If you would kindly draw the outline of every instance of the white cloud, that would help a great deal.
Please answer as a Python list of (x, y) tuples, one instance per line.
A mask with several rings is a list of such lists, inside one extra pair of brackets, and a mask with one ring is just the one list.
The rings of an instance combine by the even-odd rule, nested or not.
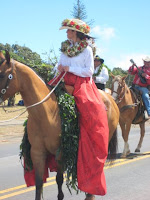
[(91, 31), (92, 34), (96, 36), (101, 37), (101, 39), (105, 40), (109, 40), (114, 37), (115, 37), (115, 29), (111, 27), (107, 27), (95, 26)]
[(129, 68), (132, 64), (130, 61), (130, 59), (133, 59), (134, 61), (137, 65), (138, 66), (142, 66), (143, 64), (143, 58), (144, 58), (148, 55), (140, 54), (132, 54), (128, 55), (120, 55), (120, 56), (116, 58), (112, 57), (113, 58), (109, 57), (108, 61), (107, 59), (108, 66), (112, 66), (111, 69), (115, 67), (118, 67), (123, 69), (124, 70), (128, 70)]

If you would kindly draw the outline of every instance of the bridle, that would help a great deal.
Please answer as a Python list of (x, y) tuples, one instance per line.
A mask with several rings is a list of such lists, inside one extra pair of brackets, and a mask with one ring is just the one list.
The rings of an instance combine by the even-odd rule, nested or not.
[[(118, 80), (119, 86), (118, 86), (121, 90), (121, 92), (118, 93), (118, 89), (117, 88), (117, 92), (113, 90), (112, 91), (112, 95), (113, 93), (117, 94), (117, 97), (115, 101), (118, 105), (123, 99), (127, 90), (126, 84), (124, 84), (122, 85)], [(123, 90), (124, 91), (122, 91), (122, 90)]]
[[(3, 96), (6, 92), (9, 87), (10, 82), (13, 78), (13, 74), (12, 76), (13, 72), (14, 66), (14, 59), (12, 63), (11, 71), (7, 78), (6, 83), (3, 89), (1, 89), (0, 93), (0, 97), (3, 101)], [(2, 65), (5, 60), (4, 58), (0, 63), (0, 67)], [(1, 75), (0, 74), (0, 78), (5, 78), (5, 76)]]
[[(40, 101), (31, 105), (27, 106), (26, 108), (22, 108), (14, 111), (10, 111), (5, 110), (5, 112), (9, 112), (9, 113), (12, 112), (20, 111), (21, 110), (26, 110), (24, 111), (20, 114), (13, 118), (8, 120), (0, 121), (0, 123), (8, 122), (12, 120), (17, 118), (23, 114), (27, 111), (27, 109), (37, 106), (43, 103), (48, 100), (50, 96), (58, 86), (59, 84), (63, 79), (67, 72), (64, 72), (62, 76), (62, 74), (57, 75), (53, 80), (50, 85), (52, 85), (59, 76), (61, 76), (61, 78), (59, 80), (50, 92)], [(2, 99), (3, 97), (3, 96), (6, 92), (9, 87), (10, 80), (13, 79), (13, 75), (12, 75), (14, 67), (14, 59), (13, 62), (10, 74), (9, 74), (4, 88), (1, 90), (0, 95), (0, 99), (2, 100), (4, 99)], [(4, 78), (4, 76), (0, 77), (3, 78)], [(4, 58), (4, 61), (2, 63), (6, 60)], [(0, 66), (2, 65), (0, 62)]]
[[(121, 92), (119, 93), (113, 90), (112, 89), (112, 94), (115, 93), (117, 94), (117, 97), (115, 101), (117, 105), (118, 104), (121, 102), (122, 102), (123, 98), (124, 98), (126, 93), (128, 89), (127, 85), (124, 83), (123, 85), (118, 81), (119, 82), (119, 86), (117, 86), (121, 88)], [(123, 107), (119, 108), (120, 112), (121, 113), (128, 109), (138, 106), (140, 103), (140, 101), (138, 101), (132, 104), (124, 105)], [(136, 100), (136, 97), (135, 98)]]
[(2, 59), (0, 63), (0, 67), (2, 65), (5, 60), (6, 59)]

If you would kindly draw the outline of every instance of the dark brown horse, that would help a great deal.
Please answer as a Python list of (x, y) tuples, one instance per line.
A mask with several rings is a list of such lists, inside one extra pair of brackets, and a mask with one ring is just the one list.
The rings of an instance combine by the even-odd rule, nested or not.
[[(35, 200), (41, 200), (41, 194), (43, 183), (43, 177), (45, 166), (45, 162), (48, 154), (50, 153), (56, 156), (56, 152), (60, 145), (61, 123), (59, 112), (58, 104), (54, 93), (52, 93), (48, 100), (41, 104), (28, 109), (28, 125), (27, 123), (28, 135), (29, 141), (31, 145), (31, 156), (33, 164), (35, 171), (36, 195)], [(19, 91), (24, 101), (25, 106), (27, 107), (41, 101), (49, 94), (50, 90), (46, 85), (42, 79), (30, 68), (25, 65), (18, 62), (10, 59), (10, 54), (6, 50), (6, 54), (5, 58), (1, 51), (0, 54), (0, 92), (1, 90), (0, 99), (0, 103), (12, 96)], [(103, 100), (107, 108), (109, 128), (109, 136), (110, 146), (113, 153), (116, 146), (116, 133), (117, 125), (119, 121), (119, 110), (115, 102), (111, 96), (102, 91), (100, 91)], [(58, 200), (62, 200), (64, 197), (62, 190), (63, 178), (63, 174), (58, 166), (57, 176), (56, 174), (56, 180), (58, 187)], [(90, 200), (94, 200), (94, 195), (89, 195), (88, 193), (86, 199)]]
[(114, 76), (112, 73), (112, 79), (113, 77), (112, 84), (112, 96), (116, 102), (119, 108), (120, 112), (120, 118), (119, 122), (122, 132), (122, 136), (124, 140), (124, 149), (122, 155), (122, 157), (126, 157), (129, 153), (130, 155), (130, 150), (128, 142), (129, 135), (130, 129), (132, 124), (139, 124), (140, 128), (140, 134), (141, 134), (139, 142), (135, 150), (135, 152), (140, 152), (140, 151), (145, 133), (145, 120), (142, 113), (137, 119), (137, 114), (140, 107), (139, 101), (138, 103), (136, 96), (132, 90), (126, 85), (125, 80), (127, 76), (122, 77), (118, 75), (119, 76)]

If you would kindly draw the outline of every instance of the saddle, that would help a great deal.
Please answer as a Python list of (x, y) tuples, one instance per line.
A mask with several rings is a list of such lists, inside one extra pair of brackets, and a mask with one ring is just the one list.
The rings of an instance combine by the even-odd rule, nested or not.
[(74, 87), (73, 86), (67, 85), (65, 83), (65, 89), (68, 94), (73, 95)]
[(147, 121), (146, 116), (145, 118), (145, 113), (146, 109), (144, 103), (142, 99), (142, 92), (135, 88), (133, 84), (130, 88), (131, 92), (132, 92), (138, 106), (138, 111), (133, 121), (132, 120), (132, 124), (136, 124), (138, 123), (139, 125), (139, 121), (138, 121), (141, 116), (142, 116), (143, 120), (143, 121)]

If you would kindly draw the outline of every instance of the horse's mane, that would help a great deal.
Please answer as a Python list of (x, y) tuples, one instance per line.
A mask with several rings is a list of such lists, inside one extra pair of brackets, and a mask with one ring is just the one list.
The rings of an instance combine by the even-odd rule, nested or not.
[(47, 84), (44, 80), (38, 73), (34, 68), (27, 65), (16, 60), (13, 61), (18, 62), (16, 63), (20, 64), (30, 69), (37, 75), (40, 80), (46, 84)]
[(112, 81), (115, 82), (115, 81), (119, 81), (123, 78), (119, 75), (116, 75), (113, 79)]

